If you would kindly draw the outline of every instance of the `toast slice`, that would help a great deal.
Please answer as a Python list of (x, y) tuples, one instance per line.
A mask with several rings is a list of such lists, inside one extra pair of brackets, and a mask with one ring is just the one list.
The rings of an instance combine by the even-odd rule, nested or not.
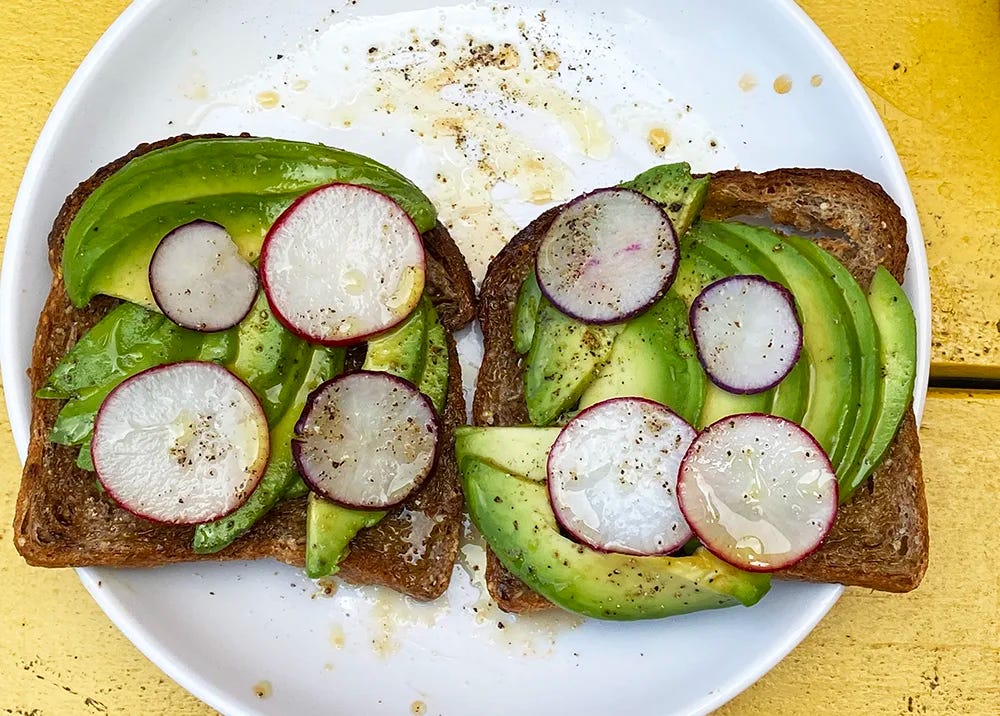
[[(283, 502), (247, 533), (223, 551), (209, 555), (196, 555), (191, 547), (194, 528), (156, 524), (134, 516), (112, 504), (101, 494), (94, 475), (75, 466), (76, 449), (51, 443), (48, 438), (62, 402), (33, 398), (29, 449), (17, 501), (14, 525), (15, 546), (29, 564), (52, 567), (81, 566), (154, 566), (175, 562), (271, 558), (298, 566), (305, 562), (306, 498)], [(453, 447), (452, 430), (466, 420), (458, 355), (450, 332), (468, 324), (475, 317), (475, 290), (465, 260), (445, 228), (439, 224), (423, 235), (428, 263), (428, 291), (447, 330), (450, 376), (437, 465), (422, 489), (375, 526), (362, 531), (351, 543), (351, 549), (337, 576), (354, 583), (384, 585), (419, 599), (434, 599), (447, 588), (458, 549), (463, 504)], [(29, 375), (33, 392), (42, 385), (59, 360), (80, 337), (118, 303), (99, 295), (84, 309), (73, 308), (64, 290), (61, 261), (64, 235), (84, 200), (108, 177), (137, 155), (191, 138), (184, 135), (144, 145), (97, 171), (66, 199), (49, 236), (49, 260), (54, 280), (39, 320)], [(434, 525), (425, 540), (411, 540), (411, 529), (423, 529), (426, 524)], [(413, 555), (413, 546), (422, 542), (425, 547), (420, 555)]]
[[(901, 283), (907, 258), (906, 224), (897, 206), (880, 186), (853, 172), (818, 169), (781, 169), (763, 173), (725, 171), (712, 175), (708, 199), (701, 215), (706, 218), (763, 221), (812, 238), (842, 261), (863, 287), (867, 287), (877, 266), (881, 264)], [(832, 530), (819, 551), (789, 569), (774, 574), (778, 578), (840, 583), (896, 592), (910, 591), (919, 585), (928, 561), (928, 523), (916, 425), (911, 407), (904, 418), (887, 458), (847, 504), (842, 505)], [(511, 326), (518, 290), (533, 265), (539, 241), (558, 213), (558, 207), (544, 213), (514, 237), (490, 265), (480, 292), (479, 314), (484, 340), (484, 355), (473, 405), (474, 424), (499, 426), (527, 424), (522, 362), (513, 345)], [(508, 612), (528, 612), (552, 606), (509, 572), (488, 549), (486, 575), (491, 596)]]

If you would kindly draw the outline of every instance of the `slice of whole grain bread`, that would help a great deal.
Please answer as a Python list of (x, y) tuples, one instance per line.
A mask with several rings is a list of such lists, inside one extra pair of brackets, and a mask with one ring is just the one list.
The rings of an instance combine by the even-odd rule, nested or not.
[[(16, 507), (14, 526), (14, 544), (29, 564), (41, 566), (154, 566), (175, 562), (272, 558), (298, 566), (304, 563), (306, 498), (283, 502), (240, 539), (218, 554), (196, 555), (191, 548), (194, 528), (156, 524), (136, 517), (112, 504), (100, 491), (94, 475), (75, 466), (77, 448), (56, 445), (47, 439), (62, 402), (33, 398), (29, 448)], [(439, 224), (424, 235), (428, 268), (428, 291), (448, 331), (449, 383), (437, 466), (422, 489), (378, 524), (359, 533), (337, 576), (356, 583), (385, 585), (419, 599), (434, 599), (447, 588), (457, 553), (463, 505), (453, 447), (452, 429), (466, 420), (458, 358), (451, 332), (467, 324), (475, 317), (475, 294), (471, 276), (462, 256), (445, 228)], [(67, 350), (117, 303), (114, 299), (99, 296), (83, 309), (74, 309), (64, 291), (61, 267), (63, 240), (72, 219), (88, 195), (105, 179), (137, 155), (191, 138), (186, 134), (143, 146), (97, 171), (68, 197), (49, 235), (49, 261), (54, 276), (49, 295), (39, 319), (29, 376), (33, 391), (38, 389)], [(418, 530), (421, 539), (411, 539), (411, 530)], [(414, 554), (415, 545), (423, 544), (422, 552)], [(424, 540), (427, 523), (433, 526)]]
[[(709, 219), (747, 218), (787, 227), (811, 237), (841, 260), (864, 288), (868, 285), (876, 267), (883, 264), (901, 283), (907, 258), (906, 224), (896, 205), (880, 186), (853, 172), (818, 169), (781, 169), (759, 174), (740, 171), (726, 171), (713, 175), (703, 217)], [(862, 586), (887, 591), (910, 591), (919, 584), (926, 569), (928, 554), (928, 526), (916, 425), (912, 410), (908, 410), (888, 455), (870, 479), (840, 511), (831, 533), (817, 552), (775, 577)], [(515, 236), (490, 264), (480, 292), (479, 314), (484, 340), (484, 356), (473, 404), (473, 422), (478, 425), (515, 425), (528, 423), (523, 384), (523, 360), (514, 350), (511, 327), (518, 288), (531, 269), (540, 239), (558, 213), (558, 207), (545, 212)], [(489, 549), (487, 555), (487, 581), (491, 595), (506, 611), (527, 612), (552, 606), (507, 570)]]

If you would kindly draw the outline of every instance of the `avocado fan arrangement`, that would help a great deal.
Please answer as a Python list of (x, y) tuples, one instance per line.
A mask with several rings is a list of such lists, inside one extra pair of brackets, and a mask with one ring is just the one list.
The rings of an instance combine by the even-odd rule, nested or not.
[[(320, 145), (246, 137), (182, 137), (124, 159), (101, 175), (71, 207), (56, 274), (74, 311), (113, 297), (65, 353), (48, 361), (36, 384), (37, 405), (59, 401), (53, 420), (36, 424), (18, 506), (20, 533), (39, 534), (36, 515), (54, 508), (41, 482), (58, 480), (46, 455), (71, 451), (86, 486), (108, 511), (87, 536), (126, 521), (122, 547), (148, 523), (183, 536), (189, 546), (164, 561), (272, 555), (303, 566), (312, 579), (333, 574), (374, 529), (399, 531), (419, 501), (449, 502), (448, 491), (428, 488), (434, 480), (460, 482), (469, 516), (505, 569), (554, 605), (598, 619), (643, 619), (756, 602), (769, 590), (771, 576), (819, 548), (843, 505), (884, 460), (909, 407), (915, 379), (916, 331), (912, 309), (896, 279), (880, 266), (866, 291), (840, 261), (814, 241), (735, 221), (700, 218), (712, 178), (693, 176), (685, 163), (656, 167), (621, 185), (590, 192), (556, 209), (513, 306), (509, 338), (522, 370), (528, 425), (460, 426), (461, 398), (450, 323), (441, 314), (461, 302), (468, 275), (429, 254), (428, 237), (440, 229), (432, 203), (406, 178), (369, 158)], [(411, 579), (435, 585), (408, 593), (430, 599), (445, 589), (457, 549), (458, 512), (434, 519), (448, 529), (435, 579), (422, 572)], [(397, 586), (410, 561), (396, 554), (346, 578)], [(66, 563), (157, 564), (155, 544), (147, 560), (68, 555)], [(288, 552), (239, 553), (239, 545), (269, 539)], [(276, 514), (302, 521), (301, 532), (274, 534)]]

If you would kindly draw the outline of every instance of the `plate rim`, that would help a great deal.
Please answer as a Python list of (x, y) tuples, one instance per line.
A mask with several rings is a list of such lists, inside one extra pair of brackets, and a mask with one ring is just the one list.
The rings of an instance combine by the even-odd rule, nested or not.
[[(892, 182), (904, 190), (901, 196), (894, 196), (907, 223), (911, 273), (918, 297), (928, 308), (917, 319), (918, 343), (917, 382), (912, 406), (919, 426), (928, 390), (931, 340), (931, 304), (928, 266), (923, 235), (912, 191), (901, 162), (883, 121), (856, 75), (828, 37), (794, 0), (770, 0), (769, 5), (795, 22), (817, 53), (825, 56), (832, 66), (849, 80), (844, 85), (858, 117), (869, 126), (871, 138), (882, 151), (881, 164)], [(31, 152), (12, 209), (6, 238), (24, 236), (28, 214), (27, 203), (37, 193), (41, 173), (51, 153), (54, 136), (99, 70), (103, 61), (147, 15), (154, 11), (165, 0), (133, 0), (106, 30), (78, 66), (50, 112)], [(76, 572), (84, 587), (109, 619), (140, 652), (181, 687), (211, 707), (227, 714), (243, 711), (222, 688), (183, 664), (132, 615), (112, 590), (101, 587), (101, 568), (76, 568)], [(765, 653), (749, 664), (740, 675), (723, 684), (692, 705), (689, 714), (705, 714), (726, 704), (759, 680), (800, 643), (837, 602), (845, 587), (826, 583), (824, 591), (810, 603), (808, 617), (796, 631), (788, 632)], [(14, 373), (10, 322), (0, 322), (0, 367), (12, 436), (22, 465), (26, 457), (28, 429), (14, 410), (30, 400), (18, 376)], [(13, 266), (20, 262), (19, 256), (7, 261), (7, 243), (0, 272), (0, 305), (8, 305), (16, 292)]]

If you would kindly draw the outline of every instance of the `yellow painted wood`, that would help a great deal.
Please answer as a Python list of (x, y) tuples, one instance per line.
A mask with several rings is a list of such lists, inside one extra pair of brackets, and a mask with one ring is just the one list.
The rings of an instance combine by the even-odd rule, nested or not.
[[(932, 560), (924, 586), (902, 597), (851, 589), (812, 635), (770, 674), (720, 712), (726, 714), (1000, 714), (1000, 586), (998, 524), (1000, 509), (1000, 395), (934, 392), (928, 403), (922, 435), (932, 530)], [(1000, 300), (990, 274), (1000, 265), (1000, 129), (995, 108), (1000, 105), (1000, 11), (995, 0), (925, 3), (918, 0), (803, 0), (803, 4), (838, 46), (869, 89), (896, 142), (914, 188), (928, 240), (935, 300), (935, 370), (997, 374), (1000, 334), (988, 322), (1000, 320)], [(28, 569), (13, 551), (9, 521), (20, 471), (5, 415), (0, 420), (0, 507), (0, 586), (0, 714), (100, 714), (169, 713), (183, 716), (213, 713), (174, 684), (130, 645), (92, 602), (70, 570)], [(123, 0), (94, 0), (84, 5), (56, 0), (3, 0), (0, 8), (0, 78), (0, 128), (6, 159), (0, 178), (0, 230), (3, 234), (23, 167), (49, 109), (85, 52), (127, 3)]]
[(1000, 111), (1000, 8), (996, 0), (953, 0), (946, 2), (926, 2), (919, 0), (798, 0), (800, 4), (820, 26), (852, 67), (884, 120), (905, 168), (918, 207), (929, 258), (933, 308), (932, 375), (1000, 377)]

